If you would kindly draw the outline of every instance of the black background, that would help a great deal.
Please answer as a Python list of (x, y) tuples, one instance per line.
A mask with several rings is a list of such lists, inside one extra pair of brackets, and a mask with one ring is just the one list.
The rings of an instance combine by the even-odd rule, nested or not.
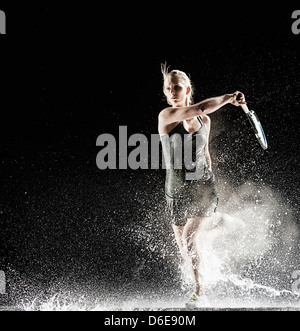
[[(35, 296), (41, 288), (58, 290), (61, 286), (94, 291), (113, 290), (149, 285), (176, 286), (174, 271), (160, 259), (160, 247), (171, 234), (163, 213), (163, 170), (134, 171), (130, 170), (102, 171), (96, 168), (96, 157), (99, 150), (95, 141), (100, 134), (111, 133), (117, 137), (120, 124), (128, 127), (128, 134), (142, 133), (149, 137), (157, 132), (157, 115), (166, 105), (162, 91), (161, 63), (167, 61), (172, 69), (180, 69), (190, 74), (196, 89), (195, 101), (240, 90), (245, 94), (250, 107), (258, 113), (267, 135), (270, 148), (264, 153), (256, 141), (242, 112), (231, 105), (212, 115), (213, 127), (211, 146), (216, 175), (229, 178), (237, 187), (249, 179), (266, 183), (281, 193), (283, 198), (289, 201), (297, 215), (299, 204), (299, 166), (300, 36), (293, 35), (291, 29), (293, 7), (245, 5), (231, 3), (223, 6), (186, 3), (171, 3), (158, 6), (148, 3), (134, 5), (114, 3), (110, 5), (17, 5), (13, 8), (3, 6), (7, 17), (7, 35), (2, 35), (0, 40), (1, 78), (1, 195), (0, 199), (1, 237), (0, 268), (7, 272), (12, 297), (17, 297), (29, 288)], [(137, 280), (131, 272), (140, 265), (144, 265), (141, 279)], [(174, 242), (170, 241), (166, 243), (171, 254), (175, 254)], [(149, 244), (157, 249), (149, 254)], [(226, 162), (216, 162), (225, 155)], [(138, 229), (144, 230), (140, 239)]]

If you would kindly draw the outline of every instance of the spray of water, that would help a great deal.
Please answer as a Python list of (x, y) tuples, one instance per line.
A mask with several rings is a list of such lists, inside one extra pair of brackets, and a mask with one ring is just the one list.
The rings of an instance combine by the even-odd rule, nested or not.
[[(216, 307), (223, 304), (231, 306), (237, 304), (258, 306), (287, 304), (287, 296), (290, 300), (290, 304), (298, 303), (298, 296), (289, 288), (281, 288), (290, 276), (288, 269), (296, 259), (292, 252), (296, 249), (299, 232), (291, 214), (289, 206), (283, 202), (279, 195), (269, 188), (248, 182), (236, 189), (228, 186), (224, 191), (226, 198), (221, 211), (211, 219), (205, 221), (198, 234), (198, 249), (202, 257), (201, 272), (206, 293)], [(189, 274), (183, 274), (183, 285), (187, 285), (191, 282)], [(283, 279), (276, 279), (280, 274)], [(186, 266), (181, 270), (187, 270)]]
[[(300, 307), (298, 294), (292, 291), (291, 275), (297, 268), (299, 233), (292, 208), (280, 195), (267, 185), (249, 182), (235, 188), (227, 183), (221, 189), (221, 201), (218, 213), (212, 218), (205, 221), (197, 234), (198, 248), (202, 258), (201, 269), (207, 299), (202, 305), (206, 307), (224, 308), (233, 307)], [(140, 204), (142, 214), (133, 226), (122, 226), (119, 234), (131, 249), (137, 252), (135, 263), (131, 262), (127, 277), (122, 283), (122, 287), (115, 290), (98, 290), (98, 295), (94, 297), (83, 291), (76, 295), (71, 292), (54, 292), (47, 298), (37, 299), (21, 303), (22, 308), (26, 310), (99, 310), (175, 309), (184, 307), (193, 287), (188, 269), (181, 260), (170, 225), (161, 215), (165, 204), (158, 191), (157, 196), (153, 195), (151, 205), (156, 207), (149, 210), (149, 197), (136, 194), (136, 204)]]

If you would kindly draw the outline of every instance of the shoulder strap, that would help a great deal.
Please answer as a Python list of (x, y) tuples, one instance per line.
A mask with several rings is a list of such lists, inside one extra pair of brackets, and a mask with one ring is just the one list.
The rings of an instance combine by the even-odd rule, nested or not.
[(201, 117), (202, 116), (197, 116), (197, 118), (201, 125), (204, 126), (204, 123)]

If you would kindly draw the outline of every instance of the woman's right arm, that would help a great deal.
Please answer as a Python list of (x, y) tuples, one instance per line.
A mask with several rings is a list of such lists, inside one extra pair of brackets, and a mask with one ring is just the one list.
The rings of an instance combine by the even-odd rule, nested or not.
[(238, 91), (232, 94), (228, 94), (218, 97), (207, 99), (201, 102), (191, 106), (183, 107), (170, 107), (163, 110), (159, 115), (159, 121), (164, 123), (166, 125), (173, 123), (178, 122), (195, 117), (201, 115), (205, 115), (210, 114), (216, 111), (227, 104), (232, 104), (236, 106), (241, 106), (242, 104), (246, 104), (244, 94)]

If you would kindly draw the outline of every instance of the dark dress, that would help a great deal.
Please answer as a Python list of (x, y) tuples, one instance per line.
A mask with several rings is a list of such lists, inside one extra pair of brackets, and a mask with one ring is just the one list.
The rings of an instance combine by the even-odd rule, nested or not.
[(185, 130), (182, 121), (168, 134), (161, 136), (162, 145), (166, 169), (165, 193), (167, 202), (167, 210), (170, 215), (173, 224), (177, 226), (184, 226), (188, 218), (201, 217), (210, 217), (216, 210), (218, 203), (218, 196), (214, 174), (208, 167), (205, 155), (205, 148), (207, 144), (207, 134), (206, 127), (200, 115), (198, 119), (201, 125), (198, 131), (191, 133)]

